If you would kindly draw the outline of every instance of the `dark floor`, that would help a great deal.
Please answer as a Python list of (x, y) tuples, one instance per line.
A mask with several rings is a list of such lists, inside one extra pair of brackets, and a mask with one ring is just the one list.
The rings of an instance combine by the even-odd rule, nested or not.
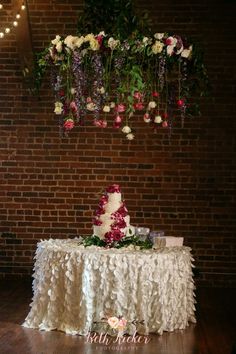
[(32, 296), (30, 284), (25, 282), (8, 282), (0, 281), (0, 354), (112, 354), (182, 354), (231, 354), (233, 345), (236, 340), (236, 289), (213, 289), (199, 288), (197, 291), (197, 324), (192, 324), (185, 330), (181, 330), (170, 333), (165, 333), (161, 336), (157, 335), (150, 336), (151, 340), (148, 344), (127, 344), (118, 346), (114, 345), (107, 347), (101, 344), (92, 344), (86, 343), (85, 337), (67, 335), (58, 331), (46, 332), (20, 327), (29, 310), (29, 304)]

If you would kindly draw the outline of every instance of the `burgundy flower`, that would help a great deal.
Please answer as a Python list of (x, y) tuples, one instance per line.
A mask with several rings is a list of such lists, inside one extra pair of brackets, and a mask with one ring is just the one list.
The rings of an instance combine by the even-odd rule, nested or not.
[(112, 185), (108, 187), (107, 186), (106, 192), (109, 193), (116, 193), (114, 192), (120, 193), (121, 191), (120, 186), (118, 184), (114, 184)]
[(121, 240), (124, 236), (124, 233), (119, 229), (114, 229), (110, 231), (105, 234), (105, 242), (109, 244), (112, 244), (113, 242)]
[(136, 103), (133, 105), (134, 109), (139, 110), (143, 110), (144, 108), (144, 106), (142, 102), (137, 102), (139, 103)]
[(125, 217), (128, 213), (128, 211), (125, 205), (124, 206), (124, 202), (121, 207), (118, 209), (116, 213), (117, 213), (123, 217)]
[(96, 216), (101, 216), (99, 215), (105, 214), (105, 209), (101, 206), (99, 206), (95, 213)]
[(143, 96), (143, 94), (141, 92), (135, 91), (133, 97), (136, 99), (141, 100)]
[(108, 196), (107, 195), (103, 195), (100, 199), (99, 204), (101, 206), (105, 206), (103, 205), (107, 204), (108, 200)]
[(102, 225), (102, 221), (96, 218), (94, 218), (93, 221), (93, 225), (99, 226)]

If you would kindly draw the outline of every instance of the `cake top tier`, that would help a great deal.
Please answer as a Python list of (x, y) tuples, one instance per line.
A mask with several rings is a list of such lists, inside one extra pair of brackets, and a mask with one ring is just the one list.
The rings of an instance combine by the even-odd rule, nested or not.
[(106, 188), (106, 192), (109, 193), (121, 193), (121, 189), (119, 185), (117, 184), (113, 184)]

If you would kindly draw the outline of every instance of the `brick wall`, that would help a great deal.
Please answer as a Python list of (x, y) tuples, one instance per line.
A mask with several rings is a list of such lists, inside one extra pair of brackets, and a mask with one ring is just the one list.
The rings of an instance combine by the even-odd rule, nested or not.
[[(140, 120), (136, 125), (136, 139), (130, 142), (125, 140), (121, 134), (113, 129), (99, 130), (88, 122), (84, 128), (75, 128), (68, 139), (59, 139), (57, 121), (53, 113), (53, 98), (46, 81), (42, 90), (40, 99), (31, 95), (22, 81), (16, 43), (14, 34), (9, 35), (7, 39), (0, 40), (0, 234), (0, 277), (31, 275), (35, 248), (38, 240), (51, 237), (63, 238), (91, 232), (91, 220), (93, 212), (97, 205), (99, 192), (111, 183), (120, 183), (133, 224), (148, 226), (154, 229), (163, 229), (167, 235), (185, 236), (185, 245), (192, 247), (198, 271), (199, 283), (206, 285), (236, 285), (235, 228), (235, 78), (234, 60), (235, 48), (235, 33), (234, 29), (236, 6), (232, 1), (219, 1), (201, 0), (191, 4), (187, 1), (146, 1), (138, 0), (137, 7), (149, 9), (153, 20), (153, 30), (173, 32), (186, 35), (201, 43), (205, 51), (205, 59), (213, 89), (211, 97), (202, 100), (202, 117), (185, 122), (184, 129), (177, 120), (171, 139), (166, 131), (161, 130), (155, 133)], [(82, 11), (83, 3), (76, 0), (28, 0), (34, 50), (40, 50), (57, 34), (75, 34), (78, 13)], [(11, 1), (6, 1), (7, 13), (0, 14), (2, 24), (10, 20)]]

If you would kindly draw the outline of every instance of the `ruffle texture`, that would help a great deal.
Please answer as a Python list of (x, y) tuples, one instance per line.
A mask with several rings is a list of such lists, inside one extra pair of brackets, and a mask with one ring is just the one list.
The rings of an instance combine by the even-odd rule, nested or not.
[(192, 276), (192, 262), (191, 249), (187, 247), (176, 247), (162, 248), (157, 251), (151, 250), (135, 250), (131, 247), (119, 249), (108, 249), (92, 246), (86, 248), (82, 245), (78, 245), (78, 240), (50, 240), (38, 242), (35, 258), (33, 289), (33, 297), (30, 311), (22, 326), (48, 331), (56, 329), (72, 334), (87, 335), (89, 331), (106, 332), (115, 335), (101, 320), (104, 317), (121, 315), (129, 322), (125, 332), (131, 335), (136, 331), (141, 334), (157, 333), (161, 334), (165, 331), (172, 331), (176, 329), (183, 329), (191, 322), (196, 322), (194, 313), (195, 309), (194, 284)]

